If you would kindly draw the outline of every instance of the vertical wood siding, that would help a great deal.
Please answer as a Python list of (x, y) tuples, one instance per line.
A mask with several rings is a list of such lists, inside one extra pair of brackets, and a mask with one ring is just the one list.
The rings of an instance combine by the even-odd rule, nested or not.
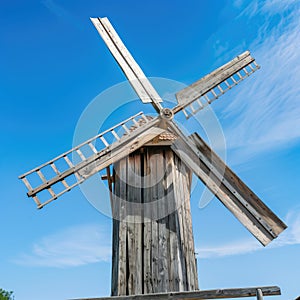
[(138, 150), (114, 165), (113, 216), (114, 214), (113, 228), (112, 288), (111, 292), (112, 296), (143, 294), (176, 291), (190, 291), (198, 289), (198, 280), (193, 237), (190, 204), (191, 172), (174, 153), (169, 147), (152, 147), (148, 146)]

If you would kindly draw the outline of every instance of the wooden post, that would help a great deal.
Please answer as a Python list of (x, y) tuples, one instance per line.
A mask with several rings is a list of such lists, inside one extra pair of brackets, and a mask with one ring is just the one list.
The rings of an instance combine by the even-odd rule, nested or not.
[(257, 300), (263, 300), (263, 293), (261, 289), (260, 288), (256, 290), (256, 292)]
[(192, 291), (198, 289), (198, 281), (190, 207), (191, 172), (174, 153), (169, 146), (158, 146), (144, 147), (131, 154), (114, 165), (113, 226), (112, 291), (112, 296), (116, 296), (183, 291)]

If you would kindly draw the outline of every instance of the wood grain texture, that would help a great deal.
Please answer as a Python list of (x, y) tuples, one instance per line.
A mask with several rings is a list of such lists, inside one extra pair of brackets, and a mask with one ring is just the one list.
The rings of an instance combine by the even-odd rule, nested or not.
[[(114, 165), (115, 175), (114, 184), (115, 202), (120, 198), (121, 206), (120, 213), (123, 218), (119, 221), (114, 220), (113, 234), (119, 237), (119, 241), (115, 241), (112, 246), (118, 248), (113, 250), (112, 283), (112, 295), (130, 295), (193, 290), (198, 288), (198, 280), (192, 230), (190, 207), (190, 172), (168, 146), (162, 147), (153, 147), (149, 146), (138, 150)], [(122, 206), (126, 206), (126, 212), (123, 216), (124, 210)], [(123, 286), (125, 277), (126, 288)], [(113, 215), (118, 218), (118, 213)], [(126, 264), (126, 270), (122, 267)], [(124, 246), (124, 235), (126, 239)]]
[(185, 163), (204, 183), (216, 196), (235, 216), (239, 220), (264, 246), (277, 237), (279, 233), (285, 229), (286, 225), (245, 185), (205, 143), (196, 133), (189, 139), (183, 136), (177, 139), (172, 148)]
[(163, 101), (162, 100), (132, 56), (107, 18), (91, 18), (92, 22), (109, 49), (111, 53), (121, 68), (139, 97), (145, 103), (151, 102), (158, 111), (161, 107), (159, 103)]

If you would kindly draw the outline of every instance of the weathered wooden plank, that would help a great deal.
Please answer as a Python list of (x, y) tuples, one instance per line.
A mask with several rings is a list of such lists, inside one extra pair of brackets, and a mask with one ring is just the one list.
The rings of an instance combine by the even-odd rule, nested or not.
[(174, 175), (175, 173), (174, 156), (173, 152), (170, 150), (166, 152), (166, 191), (165, 191), (171, 213), (168, 217), (169, 235), (169, 242), (170, 246), (169, 247), (170, 251), (169, 262), (170, 284), (170, 288), (174, 291), (179, 291), (180, 281), (178, 262), (179, 264), (178, 255), (177, 228), (177, 224), (175, 218), (177, 214), (174, 191), (174, 187), (173, 185), (175, 180)]
[(152, 266), (151, 257), (151, 241), (152, 243), (151, 235), (152, 229), (151, 208), (150, 204), (151, 196), (151, 190), (150, 188), (152, 179), (150, 173), (151, 172), (150, 167), (150, 159), (149, 148), (145, 148), (144, 157), (144, 176), (143, 180), (144, 184), (143, 194), (144, 206), (144, 240), (143, 244), (144, 248), (144, 284), (143, 286), (145, 294), (149, 293), (153, 293), (153, 285), (151, 271), (151, 264)]
[(180, 258), (182, 270), (183, 291), (189, 290), (188, 285), (189, 284), (187, 274), (188, 270), (187, 269), (187, 259), (186, 261), (187, 250), (186, 237), (187, 237), (185, 217), (185, 213), (184, 196), (183, 192), (182, 179), (181, 161), (176, 155), (175, 160), (176, 170), (175, 168), (176, 176), (176, 185), (174, 185), (176, 201), (177, 201), (177, 208), (178, 206), (177, 212), (179, 224), (178, 237), (180, 244), (181, 249), (180, 254)]
[(112, 267), (111, 286), (111, 296), (118, 296), (119, 282), (119, 232), (119, 227), (120, 223), (119, 221), (114, 219), (113, 222), (112, 244)]
[(201, 149), (198, 149), (191, 139), (187, 139), (175, 125), (172, 127), (180, 137), (175, 142), (172, 147), (174, 151), (185, 163), (206, 185), (218, 198), (237, 218), (241, 222), (263, 245), (267, 245), (272, 240), (277, 237), (276, 232), (273, 232), (271, 225), (268, 220), (264, 220), (257, 209), (249, 203), (247, 197), (243, 198), (244, 194), (240, 195), (238, 192), (223, 175), (224, 171), (221, 175), (205, 155), (206, 154), (201, 153)]
[(157, 147), (160, 150), (157, 152), (156, 159), (157, 171), (156, 175), (157, 181), (157, 209), (159, 215), (164, 216), (157, 221), (158, 227), (158, 279), (157, 277), (158, 283), (158, 290), (161, 292), (169, 292), (169, 279), (167, 265), (168, 267), (167, 258), (169, 254), (168, 252), (167, 245), (168, 233), (166, 228), (167, 222), (167, 210), (166, 202), (164, 197), (164, 193), (165, 189), (164, 184), (165, 164), (163, 154), (163, 148)]
[(213, 299), (225, 299), (234, 298), (255, 297), (258, 289), (262, 291), (263, 296), (272, 296), (281, 295), (280, 287), (276, 286), (267, 286), (263, 287), (238, 288), (230, 289), (223, 289), (209, 290), (197, 291), (181, 292), (159, 293), (155, 294), (139, 295), (120, 297), (112, 297), (92, 298), (76, 299), (79, 300), (157, 300), (155, 299), (164, 300), (183, 300), (185, 299), (190, 300)]
[(119, 166), (118, 171), (121, 179), (118, 180), (120, 185), (120, 199), (117, 201), (120, 201), (120, 229), (118, 234), (119, 238), (119, 258), (118, 283), (118, 295), (127, 295), (127, 252), (128, 254), (127, 247), (127, 202), (127, 184), (123, 181), (126, 177), (128, 161), (128, 157), (127, 157), (119, 162)]
[(143, 256), (143, 248), (142, 241), (143, 229), (142, 231), (143, 225), (143, 218), (142, 187), (142, 168), (141, 170), (142, 160), (141, 162), (142, 157), (140, 151), (138, 151), (138, 155), (134, 155), (134, 164), (135, 178), (134, 185), (136, 197), (136, 208), (134, 217), (135, 225), (134, 237), (135, 241), (135, 251), (136, 255), (135, 270), (136, 275), (135, 276), (135, 294), (143, 294), (143, 261), (142, 262)]
[(261, 228), (257, 226), (259, 226), (256, 221), (256, 226), (252, 225), (255, 220), (254, 217), (250, 215), (246, 215), (243, 209), (234, 199), (234, 195), (227, 190), (219, 179), (211, 173), (209, 168), (202, 162), (196, 154), (197, 152), (190, 149), (185, 143), (178, 139), (174, 148), (174, 152), (177, 153), (186, 164), (203, 182), (216, 196), (241, 222), (257, 239), (265, 245), (269, 243), (272, 239), (272, 236), (266, 231), (261, 232)]
[(151, 229), (151, 241), (152, 239), (151, 248), (151, 277), (153, 284), (153, 291), (154, 293), (158, 292), (158, 286), (157, 284), (159, 268), (158, 261), (159, 252), (158, 251), (158, 231), (157, 210), (157, 186), (156, 181), (157, 167), (155, 154), (153, 149), (149, 150), (150, 154), (150, 161), (149, 161), (151, 176), (150, 196), (151, 206), (152, 206), (151, 213), (151, 220), (152, 224)]
[(134, 187), (135, 173), (135, 161), (134, 156), (130, 155), (127, 159), (126, 177), (124, 177), (125, 182), (127, 189), (127, 193), (125, 201), (126, 201), (126, 206), (128, 206), (126, 213), (127, 239), (126, 255), (127, 265), (127, 283), (126, 281), (127, 289), (127, 294), (132, 295), (136, 294), (135, 289), (135, 277), (140, 275), (136, 272), (135, 265), (137, 257), (136, 249), (135, 244), (135, 228), (136, 224), (135, 223), (134, 204), (137, 198), (136, 191)]
[(178, 245), (178, 260), (179, 282), (179, 291), (186, 291), (187, 289), (186, 266), (185, 259), (185, 255), (184, 232), (184, 221), (182, 215), (182, 198), (180, 184), (180, 161), (178, 157), (174, 155), (174, 186), (173, 184), (176, 206), (177, 210), (175, 215), (176, 229), (176, 237)]
[(238, 194), (242, 196), (246, 201), (245, 205), (249, 204), (250, 206), (254, 208), (258, 215), (258, 218), (264, 220), (264, 226), (268, 225), (267, 229), (271, 230), (277, 236), (287, 227), (258, 197), (219, 157), (205, 142), (199, 135), (195, 133), (191, 136), (196, 146), (210, 162), (220, 173), (224, 173), (224, 179), (236, 190)]
[(92, 22), (109, 49), (111, 53), (121, 68), (139, 97), (145, 103), (152, 102), (152, 103), (158, 112), (161, 107), (159, 103), (163, 101), (162, 100), (145, 75), (128, 50), (123, 43), (111, 24), (107, 18), (91, 18)]
[(115, 169), (120, 169), (120, 162), (116, 162), (114, 166), (113, 177), (114, 175), (114, 182), (115, 182), (113, 191), (112, 196), (112, 214), (113, 218), (112, 223), (113, 221), (112, 236), (112, 265), (111, 288), (111, 296), (118, 296), (119, 282), (119, 262), (120, 256), (119, 258), (120, 244), (119, 234), (120, 228), (120, 217), (121, 219), (120, 213), (121, 203), (118, 198), (120, 195), (120, 183), (116, 176), (120, 175), (115, 173)]
[(182, 181), (183, 182), (182, 186), (184, 193), (184, 197), (185, 223), (187, 235), (186, 237), (187, 251), (187, 255), (186, 255), (188, 263), (187, 267), (188, 271), (187, 273), (189, 286), (188, 290), (198, 290), (198, 277), (196, 265), (195, 253), (193, 233), (192, 226), (192, 219), (190, 205), (190, 196), (191, 176), (191, 172), (181, 161), (182, 165), (183, 178)]

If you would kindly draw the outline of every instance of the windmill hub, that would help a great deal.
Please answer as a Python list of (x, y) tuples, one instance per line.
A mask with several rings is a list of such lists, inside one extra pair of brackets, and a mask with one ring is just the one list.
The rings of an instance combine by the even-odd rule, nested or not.
[(169, 120), (168, 121), (173, 119), (174, 115), (174, 114), (172, 110), (168, 108), (163, 108), (160, 114), (161, 118), (165, 120)]

